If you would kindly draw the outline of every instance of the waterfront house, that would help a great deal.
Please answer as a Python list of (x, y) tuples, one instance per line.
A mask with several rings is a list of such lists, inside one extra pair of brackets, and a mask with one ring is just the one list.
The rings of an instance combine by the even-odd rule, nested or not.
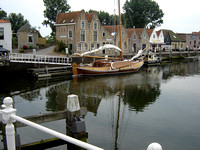
[[(56, 39), (63, 42), (68, 45), (69, 50), (73, 53), (83, 53), (83, 52), (98, 48), (104, 42), (105, 44), (106, 40), (105, 35), (107, 35), (105, 30), (102, 27), (100, 21), (99, 21), (97, 13), (88, 13), (88, 14), (83, 10), (79, 11), (67, 13), (60, 13), (57, 15), (56, 28)], [(113, 43), (112, 39), (110, 42)]]
[(2, 47), (10, 51), (11, 53), (12, 51), (12, 36), (11, 23), (8, 21), (1, 19), (0, 20), (0, 47)]
[(187, 49), (191, 50), (195, 50), (200, 48), (200, 32), (193, 32), (189, 34), (185, 33), (178, 33), (176, 34), (182, 37), (182, 38), (186, 40), (186, 45)]
[[(82, 11), (71, 12), (67, 13), (58, 13), (57, 17), (56, 26), (56, 39), (63, 42), (68, 45), (69, 50), (73, 53), (81, 53), (95, 49), (105, 44), (112, 44), (119, 45), (119, 43), (118, 26), (102, 26), (100, 20), (99, 20), (97, 12), (90, 13), (86, 13), (83, 9)], [(127, 42), (127, 35), (124, 28), (122, 28), (122, 34), (123, 44), (122, 46), (124, 51), (128, 51)], [(102, 55), (108, 55), (106, 54), (112, 55), (113, 53), (103, 51), (97, 54)]]
[(18, 37), (18, 49), (24, 48), (26, 47), (30, 47), (37, 48), (38, 46), (38, 32), (35, 28), (31, 27), (32, 26), (28, 23), (27, 23), (19, 29), (17, 33)]
[(165, 41), (166, 45), (171, 45), (173, 51), (174, 50), (185, 50), (186, 48), (186, 40), (182, 38), (173, 32), (174, 31), (168, 30), (165, 36), (164, 43)]

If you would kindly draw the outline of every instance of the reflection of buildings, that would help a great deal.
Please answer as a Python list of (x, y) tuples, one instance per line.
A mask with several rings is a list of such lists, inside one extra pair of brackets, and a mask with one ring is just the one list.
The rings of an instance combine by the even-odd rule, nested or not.
[(186, 62), (181, 62), (173, 63), (173, 64), (171, 63), (167, 64), (162, 67), (163, 72), (163, 76), (162, 79), (168, 79), (176, 75), (177, 76), (185, 76), (197, 74), (200, 72), (199, 67), (200, 69), (200, 62), (198, 61), (191, 61), (193, 62), (188, 61)]

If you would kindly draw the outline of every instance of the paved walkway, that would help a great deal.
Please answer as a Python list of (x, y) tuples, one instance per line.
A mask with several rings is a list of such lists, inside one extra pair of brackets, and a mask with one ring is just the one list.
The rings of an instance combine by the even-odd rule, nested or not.
[[(66, 56), (61, 54), (61, 53), (54, 52), (54, 46), (52, 46), (42, 49), (40, 49), (36, 51), (36, 55), (43, 55), (58, 56)], [(24, 54), (25, 53), (33, 53), (33, 50), (25, 50)], [(13, 49), (13, 53), (19, 53), (19, 50), (17, 49)]]

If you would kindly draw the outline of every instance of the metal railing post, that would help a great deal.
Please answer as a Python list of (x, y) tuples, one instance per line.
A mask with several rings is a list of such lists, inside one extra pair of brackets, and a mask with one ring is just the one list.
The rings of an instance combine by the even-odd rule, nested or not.
[(8, 150), (14, 150), (16, 149), (15, 138), (15, 131), (13, 123), (16, 121), (9, 116), (14, 115), (15, 115), (16, 111), (16, 109), (14, 109), (12, 105), (13, 101), (11, 97), (6, 97), (5, 99), (4, 97), (3, 103), (5, 104), (2, 106), (6, 108), (2, 110), (0, 110), (0, 111), (2, 115), (3, 123), (6, 124), (6, 136), (7, 146)]
[[(6, 136), (7, 146), (8, 150), (14, 150), (16, 149), (15, 136), (15, 131), (13, 123), (16, 121), (17, 121), (32, 127), (49, 134), (54, 136), (71, 143), (86, 149), (93, 150), (104, 150), (100, 148), (90, 144), (83, 142), (71, 137), (58, 132), (40, 125), (27, 120), (23, 118), (16, 115), (16, 109), (14, 109), (12, 105), (13, 103), (13, 101), (11, 97), (6, 97), (3, 102), (4, 104), (1, 106), (5, 108), (2, 110), (0, 110), (0, 114), (2, 114), (2, 119), (4, 124), (6, 124)], [(70, 95), (68, 96), (69, 102), (68, 100), (69, 105), (68, 109), (72, 111), (80, 110), (79, 102), (78, 100), (78, 96), (76, 95)]]

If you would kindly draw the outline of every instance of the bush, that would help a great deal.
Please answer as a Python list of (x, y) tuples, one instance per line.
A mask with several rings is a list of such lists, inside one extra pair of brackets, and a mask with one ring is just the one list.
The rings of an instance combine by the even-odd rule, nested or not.
[(24, 49), (19, 49), (20, 54), (21, 53), (24, 53)]
[(33, 49), (33, 46), (31, 45), (27, 48), (32, 49)]
[(56, 44), (56, 48), (53, 50), (59, 52), (64, 52), (65, 54), (65, 48), (67, 48), (67, 46), (64, 42), (60, 41), (57, 41)]
[(29, 46), (25, 45), (23, 47), (24, 50), (28, 49), (28, 47)]

